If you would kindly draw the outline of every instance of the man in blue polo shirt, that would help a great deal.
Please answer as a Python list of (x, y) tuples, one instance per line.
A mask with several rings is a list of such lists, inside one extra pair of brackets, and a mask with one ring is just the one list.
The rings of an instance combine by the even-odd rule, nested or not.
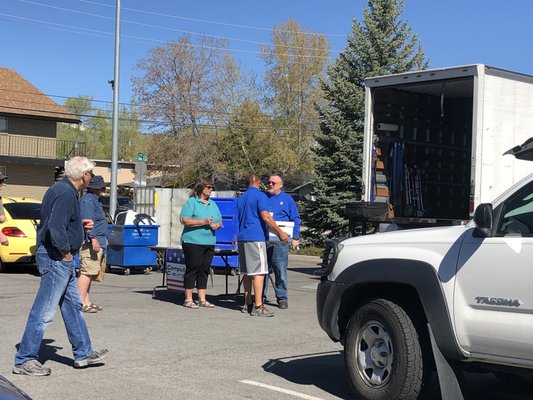
[[(245, 297), (243, 312), (248, 312), (253, 316), (271, 317), (275, 314), (268, 310), (262, 302), (262, 295), (265, 276), (268, 272), (266, 249), (266, 242), (269, 228), (278, 236), (281, 242), (287, 243), (288, 235), (277, 226), (269, 212), (268, 200), (265, 194), (259, 190), (261, 182), (258, 174), (253, 174), (248, 177), (248, 189), (238, 200), (237, 205), (239, 229), (238, 240), (239, 262), (239, 273), (243, 275), (243, 285)], [(254, 302), (253, 307), (251, 295), (252, 285), (254, 293)]]
[[(289, 229), (292, 228), (292, 233), (290, 243), (284, 243), (279, 241), (277, 237), (271, 235), (267, 244), (267, 253), (269, 269), (274, 272), (275, 278), (274, 286), (277, 303), (280, 309), (288, 309), (288, 281), (287, 276), (289, 249), (290, 246), (294, 249), (298, 248), (300, 235), (300, 218), (297, 206), (293, 198), (282, 190), (283, 186), (283, 180), (280, 174), (272, 174), (269, 179), (268, 184), (268, 191), (267, 195), (269, 204), (269, 210), (274, 219), (277, 224), (281, 225), (285, 224)], [(266, 298), (268, 283), (268, 278), (265, 282), (264, 298)]]

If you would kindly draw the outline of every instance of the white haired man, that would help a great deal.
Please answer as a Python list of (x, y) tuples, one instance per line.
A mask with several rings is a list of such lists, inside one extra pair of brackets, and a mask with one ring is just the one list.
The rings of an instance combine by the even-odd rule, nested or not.
[(34, 376), (45, 376), (51, 373), (50, 368), (44, 367), (38, 360), (38, 354), (45, 329), (53, 321), (57, 307), (59, 306), (73, 351), (75, 368), (80, 368), (101, 362), (108, 354), (108, 350), (93, 351), (86, 324), (81, 311), (83, 304), (76, 287), (75, 264), (72, 256), (79, 251), (84, 237), (83, 230), (91, 230), (94, 224), (92, 220), (81, 220), (79, 204), (79, 192), (83, 191), (91, 180), (94, 163), (85, 157), (74, 157), (65, 163), (65, 177), (50, 187), (44, 196), (41, 208), (41, 225), (37, 233), (38, 249), (36, 255), (36, 261), (41, 276), (40, 285), (33, 305), (29, 315), (26, 327), (15, 358), (13, 373)]

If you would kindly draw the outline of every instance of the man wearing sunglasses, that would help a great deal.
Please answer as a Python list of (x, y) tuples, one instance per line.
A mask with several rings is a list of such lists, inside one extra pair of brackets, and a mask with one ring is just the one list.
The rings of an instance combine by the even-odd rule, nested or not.
[(38, 360), (38, 354), (46, 327), (53, 321), (58, 305), (61, 313), (74, 356), (74, 368), (81, 368), (100, 363), (108, 355), (108, 350), (93, 351), (84, 317), (81, 311), (83, 304), (77, 289), (74, 256), (80, 250), (84, 237), (84, 230), (89, 231), (94, 228), (93, 220), (80, 218), (79, 193), (85, 189), (93, 176), (92, 171), (95, 164), (85, 157), (74, 157), (65, 163), (65, 177), (50, 187), (44, 195), (41, 207), (41, 224), (37, 232), (37, 242), (36, 263), (41, 276), (39, 289), (29, 315), (25, 330), (15, 357), (14, 374), (34, 376), (43, 376), (50, 375), (51, 369), (42, 365)]
[[(280, 309), (288, 309), (288, 281), (287, 277), (289, 246), (295, 249), (299, 246), (300, 230), (300, 216), (295, 202), (292, 197), (283, 191), (283, 180), (280, 174), (272, 174), (269, 179), (268, 184), (268, 191), (267, 195), (269, 204), (269, 211), (277, 225), (281, 226), (285, 225), (289, 231), (292, 227), (292, 234), (290, 235), (290, 243), (280, 241), (275, 235), (270, 235), (267, 244), (267, 255), (269, 268), (269, 272), (274, 272), (275, 277), (274, 284), (274, 288), (277, 302)], [(268, 279), (266, 279), (263, 295), (266, 299), (268, 287)]]
[[(288, 235), (276, 225), (268, 210), (268, 200), (264, 193), (260, 191), (261, 180), (257, 174), (253, 174), (248, 177), (248, 189), (238, 200), (237, 205), (239, 230), (238, 237), (239, 267), (239, 273), (243, 275), (243, 286), (245, 294), (245, 300), (242, 312), (261, 317), (270, 317), (274, 315), (263, 303), (262, 299), (263, 295), (264, 279), (268, 272), (266, 248), (266, 236), (269, 229), (276, 234), (281, 242), (287, 243)], [(254, 300), (252, 306), (252, 287), (254, 294)]]

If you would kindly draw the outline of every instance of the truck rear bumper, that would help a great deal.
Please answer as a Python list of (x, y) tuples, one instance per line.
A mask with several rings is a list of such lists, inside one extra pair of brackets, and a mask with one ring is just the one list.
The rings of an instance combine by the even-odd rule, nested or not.
[(338, 324), (339, 309), (343, 293), (349, 288), (349, 284), (340, 283), (324, 280), (319, 283), (317, 289), (316, 300), (317, 316), (319, 324), (321, 327), (333, 341), (337, 342), (341, 340), (341, 335)]

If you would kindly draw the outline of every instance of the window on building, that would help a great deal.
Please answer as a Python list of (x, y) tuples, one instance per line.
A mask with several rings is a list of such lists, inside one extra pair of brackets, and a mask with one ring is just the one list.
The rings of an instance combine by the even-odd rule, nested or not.
[(0, 116), (0, 132), (7, 132), (7, 117), (4, 117)]

